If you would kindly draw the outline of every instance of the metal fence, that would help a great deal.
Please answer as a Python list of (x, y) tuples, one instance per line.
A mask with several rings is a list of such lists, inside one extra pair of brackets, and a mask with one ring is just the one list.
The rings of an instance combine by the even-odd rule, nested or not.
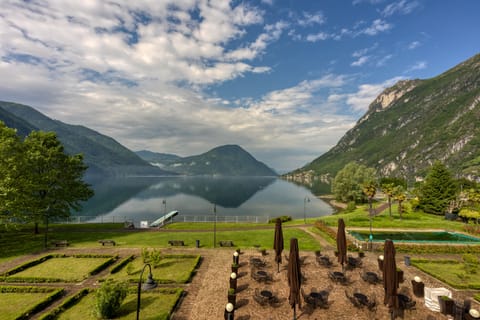
[[(267, 216), (228, 216), (216, 215), (218, 216), (210, 215), (181, 215), (173, 218), (173, 222), (203, 223), (212, 223), (216, 221), (218, 223), (267, 223), (273, 217)], [(89, 216), (72, 216), (64, 220), (60, 220), (53, 222), (56, 223), (68, 224), (83, 223), (132, 223), (136, 226), (146, 225), (142, 219), (135, 220), (124, 216), (99, 216), (95, 217)]]

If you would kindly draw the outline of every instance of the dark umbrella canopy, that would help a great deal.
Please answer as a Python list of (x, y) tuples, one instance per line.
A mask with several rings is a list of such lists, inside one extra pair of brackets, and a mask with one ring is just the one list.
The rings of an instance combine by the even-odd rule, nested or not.
[(289, 294), (289, 303), (293, 309), (293, 319), (296, 319), (296, 305), (301, 306), (300, 292), (301, 284), (301, 272), (299, 255), (298, 242), (297, 238), (290, 238), (290, 250), (288, 264), (288, 271), (287, 276), (290, 289)]
[(282, 223), (280, 218), (277, 218), (276, 221), (274, 239), (275, 260), (277, 262), (278, 272), (279, 270), (279, 265), (282, 261), (282, 257), (281, 255), (284, 248), (284, 243), (282, 227)]
[(398, 280), (397, 274), (397, 270), (395, 258), (395, 250), (394, 245), (392, 240), (385, 240), (384, 251), (383, 274), (383, 282), (385, 294), (384, 300), (384, 304), (388, 306), (393, 319), (393, 313), (396, 308), (398, 308), (398, 301), (397, 290), (399, 285)]
[(342, 270), (344, 265), (347, 261), (347, 246), (345, 230), (345, 225), (344, 220), (340, 218), (341, 219), (338, 219), (337, 242), (338, 261), (342, 266)]

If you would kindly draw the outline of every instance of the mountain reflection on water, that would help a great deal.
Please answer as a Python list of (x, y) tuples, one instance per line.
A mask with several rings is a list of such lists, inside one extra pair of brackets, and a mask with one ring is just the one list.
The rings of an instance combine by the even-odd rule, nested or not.
[(208, 176), (188, 177), (181, 177), (141, 177), (106, 179), (93, 180), (87, 181), (95, 189), (95, 194), (88, 202), (84, 203), (82, 211), (73, 215), (80, 216), (101, 217), (106, 221), (115, 216), (117, 221), (130, 220), (138, 221), (143, 220), (152, 221), (158, 218), (166, 212), (177, 209), (181, 215), (192, 215), (199, 216), (212, 215), (215, 206), (217, 216), (273, 216), (289, 215), (295, 218), (320, 216), (332, 213), (333, 209), (323, 201), (317, 198), (307, 189), (274, 177), (212, 177)]

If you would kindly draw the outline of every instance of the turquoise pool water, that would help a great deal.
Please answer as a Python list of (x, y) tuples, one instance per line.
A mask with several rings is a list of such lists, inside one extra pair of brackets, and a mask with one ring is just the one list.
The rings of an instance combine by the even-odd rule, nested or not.
[[(422, 242), (445, 243), (477, 244), (480, 244), (480, 238), (475, 237), (455, 232), (442, 231), (430, 232), (384, 232), (376, 231), (372, 233), (373, 237), (373, 242), (382, 242), (389, 238), (394, 241), (403, 242), (422, 243)], [(363, 241), (368, 241), (370, 233), (369, 231), (348, 231), (348, 233), (358, 240)]]

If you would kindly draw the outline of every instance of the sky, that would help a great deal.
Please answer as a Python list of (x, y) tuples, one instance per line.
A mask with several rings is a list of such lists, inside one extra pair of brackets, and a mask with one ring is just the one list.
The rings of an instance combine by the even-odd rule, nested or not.
[(474, 0), (251, 0), (137, 0), (133, 1), (107, 0), (66, 1), (62, 0), (0, 0), (0, 99), (29, 105), (50, 117), (70, 124), (83, 125), (111, 137), (131, 150), (147, 150), (184, 156), (200, 154), (220, 145), (237, 144), (280, 173), (302, 167), (333, 147), (367, 110), (370, 103), (386, 88), (403, 79), (424, 79), (436, 76), (480, 52), (480, 1)]

